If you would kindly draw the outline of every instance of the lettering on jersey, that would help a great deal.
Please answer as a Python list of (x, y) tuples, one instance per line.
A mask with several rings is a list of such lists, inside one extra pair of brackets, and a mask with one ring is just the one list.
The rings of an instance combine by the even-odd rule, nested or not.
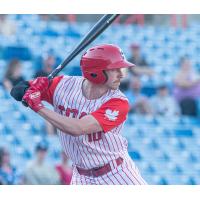
[(78, 115), (78, 110), (77, 109), (73, 109), (67, 108), (66, 111), (65, 115), (68, 117), (76, 118)]
[(79, 118), (80, 119), (88, 114), (84, 112), (82, 112)]
[[(65, 107), (61, 105), (58, 106), (59, 112), (61, 114), (65, 114), (65, 116), (73, 118), (77, 118), (77, 117), (79, 113), (80, 112), (76, 109), (68, 108), (65, 109)], [(79, 119), (85, 116), (86, 115), (88, 114), (86, 112), (82, 112), (80, 115)]]
[(102, 138), (102, 131), (99, 132), (90, 134), (88, 134), (88, 142), (92, 142), (101, 140)]
[(60, 105), (58, 107), (60, 115), (61, 113), (62, 115), (63, 111), (65, 111), (65, 110), (64, 106)]
[(104, 116), (107, 118), (109, 119), (107, 120), (114, 121), (116, 120), (118, 115), (119, 115), (119, 111), (114, 110), (113, 112), (111, 109), (107, 109), (105, 112)]

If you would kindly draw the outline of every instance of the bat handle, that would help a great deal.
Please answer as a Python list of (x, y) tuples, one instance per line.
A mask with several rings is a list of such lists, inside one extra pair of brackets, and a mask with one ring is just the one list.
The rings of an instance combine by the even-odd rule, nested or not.
[(26, 101), (22, 99), (22, 104), (26, 107), (28, 107), (28, 105)]
[[(51, 85), (53, 77), (54, 77), (54, 74), (51, 75), (51, 73), (48, 77), (49, 81), (49, 86), (48, 87)], [(24, 106), (27, 107), (28, 107), (28, 104), (27, 103), (23, 98), (22, 101), (21, 101)], [(28, 89), (27, 87), (24, 93), (25, 95), (25, 93)]]
[(49, 81), (50, 81), (61, 71), (63, 67), (61, 63), (60, 65), (57, 66), (56, 69), (51, 72), (48, 76)]
[[(28, 104), (27, 103), (23, 98), (22, 101), (21, 101), (24, 106), (27, 107), (28, 107)], [(28, 89), (27, 87), (24, 92), (24, 95)]]

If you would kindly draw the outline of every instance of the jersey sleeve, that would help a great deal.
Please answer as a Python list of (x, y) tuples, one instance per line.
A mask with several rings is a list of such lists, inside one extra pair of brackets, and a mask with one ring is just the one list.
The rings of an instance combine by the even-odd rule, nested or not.
[(119, 125), (125, 121), (128, 113), (129, 111), (129, 104), (127, 100), (123, 100), (118, 98), (114, 98), (104, 103), (99, 109), (92, 113), (91, 114), (99, 123), (105, 133), (111, 130)]
[(48, 89), (48, 90), (42, 93), (41, 98), (42, 100), (47, 102), (51, 104), (52, 106), (53, 104), (53, 98), (54, 92), (58, 84), (61, 80), (63, 77), (64, 76), (57, 76), (59, 77), (55, 77), (52, 81), (49, 88)]

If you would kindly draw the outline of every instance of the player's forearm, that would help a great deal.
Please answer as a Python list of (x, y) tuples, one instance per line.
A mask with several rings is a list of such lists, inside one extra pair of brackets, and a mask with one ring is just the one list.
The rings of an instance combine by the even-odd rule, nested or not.
[(82, 134), (83, 132), (81, 131), (83, 131), (80, 124), (80, 119), (68, 118), (70, 117), (65, 117), (46, 108), (43, 108), (37, 113), (41, 116), (57, 128), (66, 133), (74, 136), (78, 136)]

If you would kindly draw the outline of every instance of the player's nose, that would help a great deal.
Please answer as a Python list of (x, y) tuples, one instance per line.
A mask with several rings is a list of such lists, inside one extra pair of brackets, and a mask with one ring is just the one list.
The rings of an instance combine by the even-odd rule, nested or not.
[(120, 79), (124, 77), (124, 74), (122, 68), (118, 68), (120, 69), (117, 69), (118, 74), (118, 78), (120, 78)]

